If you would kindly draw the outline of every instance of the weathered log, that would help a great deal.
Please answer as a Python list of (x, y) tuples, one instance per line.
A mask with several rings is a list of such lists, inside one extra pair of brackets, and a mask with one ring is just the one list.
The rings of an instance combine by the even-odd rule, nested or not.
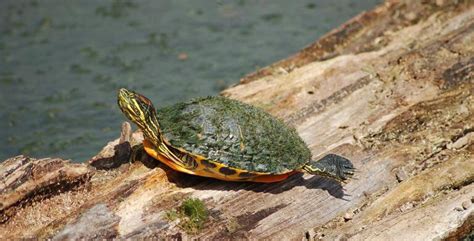
[[(223, 95), (256, 105), (294, 126), (310, 147), (315, 159), (327, 153), (336, 153), (351, 158), (359, 172), (345, 185), (316, 176), (296, 175), (283, 182), (274, 184), (233, 183), (192, 176), (175, 172), (143, 155), (140, 162), (128, 162), (131, 148), (141, 141), (141, 133), (130, 134), (124, 125), (122, 138), (108, 144), (101, 153), (86, 164), (72, 164), (56, 159), (36, 160), (21, 156), (7, 160), (0, 165), (0, 239), (37, 237), (58, 239), (81, 238), (149, 238), (153, 237), (219, 239), (329, 239), (346, 238), (358, 240), (410, 239), (414, 240), (447, 239), (465, 236), (474, 229), (474, 156), (474, 7), (472, 1), (438, 1), (434, 2), (390, 1), (369, 12), (359, 15), (294, 56), (258, 71), (242, 79), (240, 84), (224, 91)], [(186, 196), (202, 199), (210, 211), (210, 219), (198, 234), (187, 234), (176, 223), (167, 219), (164, 213), (178, 206)]]

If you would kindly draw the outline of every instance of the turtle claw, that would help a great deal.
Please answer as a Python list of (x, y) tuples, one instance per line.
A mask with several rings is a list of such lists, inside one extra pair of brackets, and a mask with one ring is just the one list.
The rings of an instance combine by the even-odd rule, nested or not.
[(354, 171), (353, 170), (347, 171), (349, 170), (345, 170), (344, 172), (343, 170), (343, 174), (350, 176), (354, 175)]
[(355, 174), (355, 173), (359, 171), (353, 167), (344, 165), (343, 168), (343, 174), (345, 174), (349, 176), (351, 176)]
[[(351, 165), (344, 164), (343, 167), (349, 169), (355, 170), (356, 169), (352, 166), (352, 162)], [(338, 157), (340, 157), (339, 155)]]

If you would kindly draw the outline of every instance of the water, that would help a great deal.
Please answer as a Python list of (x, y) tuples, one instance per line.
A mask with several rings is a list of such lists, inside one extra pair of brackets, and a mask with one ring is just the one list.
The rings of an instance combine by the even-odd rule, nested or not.
[(106, 142), (118, 136), (121, 122), (125, 120), (116, 104), (116, 93), (119, 86), (136, 90), (151, 98), (157, 107), (163, 106), (198, 96), (215, 95), (224, 88), (237, 82), (244, 75), (296, 52), (333, 28), (359, 13), (378, 4), (382, 0), (296, 1), (279, 0), (227, 1), (166, 0), (154, 1), (118, 1), (8, 0), (1, 0), (0, 8), (0, 160), (18, 154), (25, 154), (37, 157), (55, 156), (80, 161), (86, 160), (99, 151)]

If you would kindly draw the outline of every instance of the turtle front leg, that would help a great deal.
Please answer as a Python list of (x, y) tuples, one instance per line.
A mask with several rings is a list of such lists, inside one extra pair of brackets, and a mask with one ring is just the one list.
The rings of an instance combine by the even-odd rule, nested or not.
[(130, 164), (137, 161), (141, 162), (143, 158), (144, 153), (145, 153), (143, 148), (143, 144), (141, 143), (132, 147), (132, 150), (129, 161)]
[(333, 154), (328, 154), (321, 159), (317, 161), (311, 161), (305, 165), (304, 165), (302, 169), (307, 172), (314, 175), (319, 175), (331, 178), (340, 181), (344, 181), (350, 178), (354, 173), (354, 168), (352, 163), (347, 159), (341, 156)]
[(148, 155), (144, 148), (144, 146), (142, 143), (132, 147), (132, 153), (130, 158), (130, 162), (140, 162), (148, 168), (152, 169), (157, 167), (158, 166), (160, 162)]

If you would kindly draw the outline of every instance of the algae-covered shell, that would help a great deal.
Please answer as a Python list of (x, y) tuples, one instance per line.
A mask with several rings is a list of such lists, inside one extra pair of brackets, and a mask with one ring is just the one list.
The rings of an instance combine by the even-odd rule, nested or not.
[(233, 100), (223, 97), (206, 97), (180, 103), (157, 110), (158, 120), (165, 139), (174, 147), (183, 149), (190, 153), (196, 154), (227, 166), (252, 172), (259, 172), (276, 174), (285, 173), (300, 168), (311, 160), (311, 153), (306, 145), (293, 128), (289, 127), (281, 121), (258, 108)]

